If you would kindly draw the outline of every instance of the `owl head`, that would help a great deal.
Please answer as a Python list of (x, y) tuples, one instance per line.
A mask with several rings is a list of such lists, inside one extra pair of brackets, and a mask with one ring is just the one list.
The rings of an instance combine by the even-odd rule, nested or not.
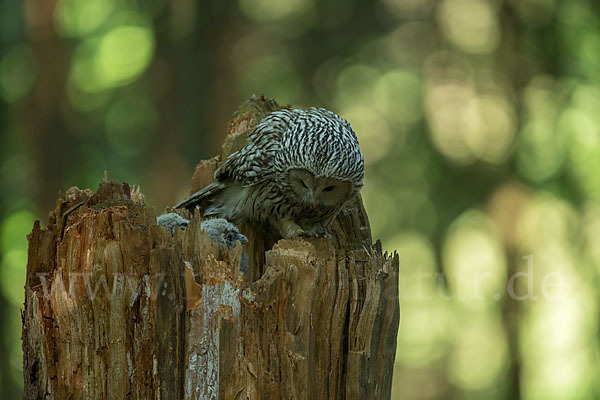
[(329, 208), (339, 206), (356, 195), (362, 189), (364, 174), (364, 162), (357, 138), (349, 123), (331, 111), (320, 108), (312, 108), (308, 110), (297, 109), (280, 111), (289, 118), (283, 138), (281, 147), (276, 159), (276, 167), (284, 175), (281, 181), (290, 196), (307, 205)]
[(354, 196), (359, 191), (361, 187), (354, 184), (351, 180), (345, 179), (340, 179), (324, 176), (317, 176), (307, 169), (299, 168), (293, 168), (288, 171), (288, 182), (294, 196), (302, 203), (317, 208), (328, 208), (335, 207), (342, 204)]

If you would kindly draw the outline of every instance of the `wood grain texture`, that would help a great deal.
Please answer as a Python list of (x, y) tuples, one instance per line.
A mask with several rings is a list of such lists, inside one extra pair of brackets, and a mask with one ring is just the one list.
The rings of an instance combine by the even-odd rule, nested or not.
[(25, 393), (26, 399), (49, 398), (108, 398), (123, 399), (135, 392), (136, 398), (155, 397), (158, 392), (176, 399), (181, 393), (183, 346), (182, 335), (172, 334), (182, 330), (184, 321), (183, 260), (178, 246), (163, 229), (157, 226), (152, 210), (142, 204), (132, 202), (128, 184), (102, 183), (97, 194), (72, 188), (58, 202), (44, 230), (37, 221), (29, 238), (29, 249), (23, 334)]
[[(143, 195), (133, 196), (128, 184), (102, 182), (97, 193), (73, 188), (60, 198), (44, 230), (37, 221), (30, 236), (23, 332), (25, 399), (78, 399), (389, 399), (399, 317), (398, 290), (398, 256), (383, 254), (379, 243), (372, 244), (368, 219), (359, 196), (349, 203), (330, 227), (333, 238), (280, 240), (247, 226), (239, 227), (250, 240), (244, 250), (240, 245), (229, 251), (220, 248), (200, 229), (201, 213), (180, 212), (192, 220), (185, 231), (177, 231), (173, 237), (163, 228), (156, 226), (154, 211), (143, 203)], [(192, 192), (210, 182), (214, 171), (230, 153), (240, 148), (248, 131), (267, 113), (278, 108), (277, 103), (260, 97), (248, 101), (234, 114), (220, 156), (200, 163), (193, 174)], [(243, 249), (250, 260), (248, 271), (240, 271)]]

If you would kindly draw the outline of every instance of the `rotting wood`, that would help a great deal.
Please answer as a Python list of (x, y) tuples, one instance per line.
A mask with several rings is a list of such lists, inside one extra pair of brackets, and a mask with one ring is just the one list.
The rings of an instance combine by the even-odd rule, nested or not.
[[(175, 399), (389, 399), (399, 317), (397, 255), (384, 255), (378, 242), (373, 246), (367, 217), (359, 197), (348, 204), (331, 226), (332, 239), (278, 240), (250, 227), (240, 227), (250, 242), (245, 248), (250, 260), (249, 272), (239, 271), (242, 249), (238, 246), (228, 252), (212, 242), (200, 228), (201, 216), (195, 212), (187, 229), (172, 236), (155, 222), (155, 211), (145, 205), (140, 191), (133, 196), (128, 184), (102, 182), (97, 193), (73, 188), (60, 198), (44, 230), (37, 221), (30, 236), (23, 332), (25, 399), (75, 399), (150, 398)], [(244, 104), (232, 118), (221, 155), (200, 163), (194, 173), (192, 192), (210, 182), (214, 170), (232, 152), (241, 147), (247, 133), (265, 114), (279, 107), (273, 102), (259, 97)]]

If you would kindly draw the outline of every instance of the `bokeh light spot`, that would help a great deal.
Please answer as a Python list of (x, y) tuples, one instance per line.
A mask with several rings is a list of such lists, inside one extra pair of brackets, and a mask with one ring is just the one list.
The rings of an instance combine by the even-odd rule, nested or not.
[(154, 40), (152, 31), (147, 26), (135, 26), (131, 25), (118, 27), (111, 30), (103, 37), (99, 45), (98, 54), (98, 61), (99, 72), (108, 85), (115, 86), (126, 83), (137, 77), (140, 73), (144, 71), (149, 64), (154, 50)]
[(497, 234), (490, 219), (484, 214), (475, 210), (468, 210), (455, 220), (449, 229), (448, 236), (443, 247), (443, 254), (444, 268), (447, 274), (448, 283), (450, 288), (464, 304), (470, 307), (477, 307), (480, 302), (491, 302), (493, 294), (503, 291), (506, 279), (506, 259)]
[[(569, 398), (576, 392), (582, 393), (582, 398), (594, 398), (583, 395), (597, 378), (596, 358), (594, 341), (597, 336), (598, 302), (594, 279), (587, 279), (595, 272), (578, 255), (580, 251), (579, 246), (580, 219), (577, 213), (570, 204), (547, 193), (540, 193), (530, 205), (523, 220), (521, 237), (523, 245), (522, 252), (531, 256), (532, 290), (537, 299), (522, 304), (524, 318), (521, 322), (519, 342), (524, 373), (527, 378), (523, 383), (523, 391), (531, 398), (558, 399)], [(545, 280), (551, 274), (559, 278), (562, 284), (544, 291)], [(529, 291), (525, 283), (521, 282), (521, 294)], [(528, 268), (521, 265), (521, 270)]]
[(597, 246), (597, 241), (600, 236), (600, 203), (594, 202), (586, 205), (584, 214), (582, 219), (584, 224), (583, 226), (586, 242), (586, 250), (592, 262), (595, 266), (594, 270), (596, 274), (600, 275), (600, 246)]
[(71, 37), (83, 36), (93, 31), (106, 21), (116, 6), (114, 0), (61, 0), (57, 5), (55, 11), (55, 24), (59, 33), (64, 36)]
[(24, 289), (26, 272), (27, 252), (21, 249), (12, 249), (3, 254), (2, 262), (0, 270), (0, 288), (4, 297), (8, 299), (14, 306), (20, 307), (23, 305), (24, 297)]
[(14, 212), (6, 217), (2, 223), (0, 233), (0, 245), (3, 252), (13, 249), (27, 250), (27, 240), (26, 235), (30, 233), (34, 222), (36, 218), (34, 214), (27, 210), (20, 210)]
[(388, 241), (391, 247), (398, 251), (400, 262), (400, 299), (402, 311), (402, 325), (407, 328), (399, 330), (396, 361), (410, 367), (420, 367), (437, 362), (447, 354), (449, 346), (446, 340), (448, 331), (449, 306), (439, 297), (441, 277), (437, 272), (435, 257), (431, 243), (424, 235), (414, 232), (405, 232), (395, 236)]
[(574, 239), (577, 231), (578, 219), (576, 212), (566, 201), (546, 192), (541, 191), (537, 193), (532, 201), (528, 203), (523, 215), (519, 220), (516, 229), (517, 238), (521, 248), (530, 251), (544, 245), (555, 246), (560, 243), (565, 242), (569, 242)]
[(469, 391), (481, 390), (491, 386), (501, 378), (502, 374), (506, 372), (508, 364), (508, 349), (504, 330), (499, 320), (491, 318), (473, 318), (461, 327), (461, 334), (457, 336), (458, 342), (449, 362), (449, 379), (460, 388)]
[(516, 131), (516, 114), (512, 106), (505, 97), (500, 90), (477, 93), (471, 83), (448, 78), (439, 80), (433, 80), (427, 91), (426, 108), (434, 145), (442, 154), (458, 164), (467, 165), (479, 159), (491, 163), (498, 164), (504, 161), (509, 156)]
[(73, 81), (85, 92), (96, 92), (131, 83), (149, 66), (154, 50), (154, 39), (152, 31), (149, 26), (140, 24), (135, 25), (123, 25), (115, 27), (102, 36), (90, 38), (82, 42), (75, 52), (71, 74)]
[(341, 110), (340, 115), (349, 121), (358, 138), (364, 157), (366, 164), (375, 163), (391, 151), (394, 137), (390, 126), (383, 115), (379, 113), (373, 108), (361, 107), (352, 107), (350, 108)]
[(480, 119), (480, 134), (471, 136), (467, 138), (467, 143), (473, 153), (483, 160), (491, 163), (498, 164), (502, 162), (508, 157), (516, 132), (516, 116), (514, 110), (508, 101), (503, 96), (483, 95), (478, 98), (478, 104)]
[(527, 378), (523, 380), (522, 388), (523, 398), (528, 399), (561, 400), (574, 398), (587, 399), (597, 399), (597, 379), (598, 375), (597, 362), (593, 355), (597, 351), (590, 349), (577, 351), (573, 351), (562, 354), (550, 354), (532, 359), (530, 364), (524, 359), (523, 366), (523, 376)]
[(470, 164), (477, 158), (470, 150), (465, 139), (467, 137), (477, 135), (478, 129), (477, 100), (474, 91), (468, 86), (451, 82), (435, 83), (428, 89), (426, 102), (427, 106), (428, 120), (431, 130), (433, 142), (438, 151), (448, 158), (459, 164)]
[(387, 73), (381, 76), (377, 81), (374, 87), (375, 94), (374, 96), (379, 106), (380, 110), (391, 116), (395, 122), (402, 124), (412, 124), (420, 121), (423, 115), (422, 100), (422, 86), (421, 81), (418, 75), (412, 71), (399, 69)]
[(500, 30), (493, 5), (493, 3), (483, 0), (444, 0), (440, 5), (438, 9), (438, 19), (443, 32), (452, 43), (465, 52), (479, 54), (487, 54), (493, 51), (499, 43), (500, 37)]
[(520, 129), (520, 133), (517, 143), (516, 156), (517, 166), (522, 175), (535, 182), (542, 182), (558, 174), (564, 165), (567, 153), (567, 140), (563, 130), (556, 128), (557, 117), (560, 113), (560, 106), (556, 92), (556, 85), (552, 77), (541, 75), (533, 78), (524, 91), (525, 114), (523, 125)]
[(35, 217), (29, 210), (19, 210), (7, 216), (2, 223), (0, 230), (0, 247), (3, 255), (0, 270), (0, 288), (7, 299), (16, 306), (21, 307), (24, 299), (24, 289), (26, 265), (27, 261), (27, 248), (28, 242), (26, 236), (31, 231)]
[(600, 199), (600, 180), (596, 174), (600, 169), (600, 113), (600, 87), (578, 86), (573, 96), (573, 107), (569, 108), (562, 113), (558, 127), (569, 140), (570, 147), (568, 156), (569, 162), (569, 168), (582, 190), (589, 198)]
[(99, 38), (93, 37), (85, 40), (80, 43), (75, 50), (73, 56), (70, 74), (70, 78), (74, 84), (84, 92), (96, 92), (104, 90), (107, 88), (102, 80), (96, 65), (96, 60), (99, 42)]

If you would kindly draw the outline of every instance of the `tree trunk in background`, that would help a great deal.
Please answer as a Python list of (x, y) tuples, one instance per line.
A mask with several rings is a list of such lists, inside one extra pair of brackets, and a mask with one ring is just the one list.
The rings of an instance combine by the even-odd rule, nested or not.
[[(164, 228), (156, 226), (154, 210), (146, 206), (139, 192), (129, 190), (129, 185), (104, 182), (96, 193), (72, 188), (58, 202), (44, 230), (37, 221), (30, 236), (23, 332), (25, 399), (62, 398), (263, 399), (389, 399), (399, 318), (398, 291), (398, 258), (382, 254), (380, 244), (372, 245), (367, 217), (358, 197), (341, 213), (331, 227), (332, 239), (272, 240), (250, 227), (241, 227), (250, 240), (245, 249), (250, 260), (248, 271), (239, 270), (243, 252), (239, 245), (228, 252), (218, 247), (200, 228), (201, 217), (196, 213), (185, 231), (177, 231), (173, 238)], [(243, 105), (233, 117), (221, 156), (201, 163), (194, 174), (194, 189), (212, 180), (211, 173), (228, 154), (241, 146), (249, 129), (268, 112), (278, 107), (275, 103), (257, 98)]]

